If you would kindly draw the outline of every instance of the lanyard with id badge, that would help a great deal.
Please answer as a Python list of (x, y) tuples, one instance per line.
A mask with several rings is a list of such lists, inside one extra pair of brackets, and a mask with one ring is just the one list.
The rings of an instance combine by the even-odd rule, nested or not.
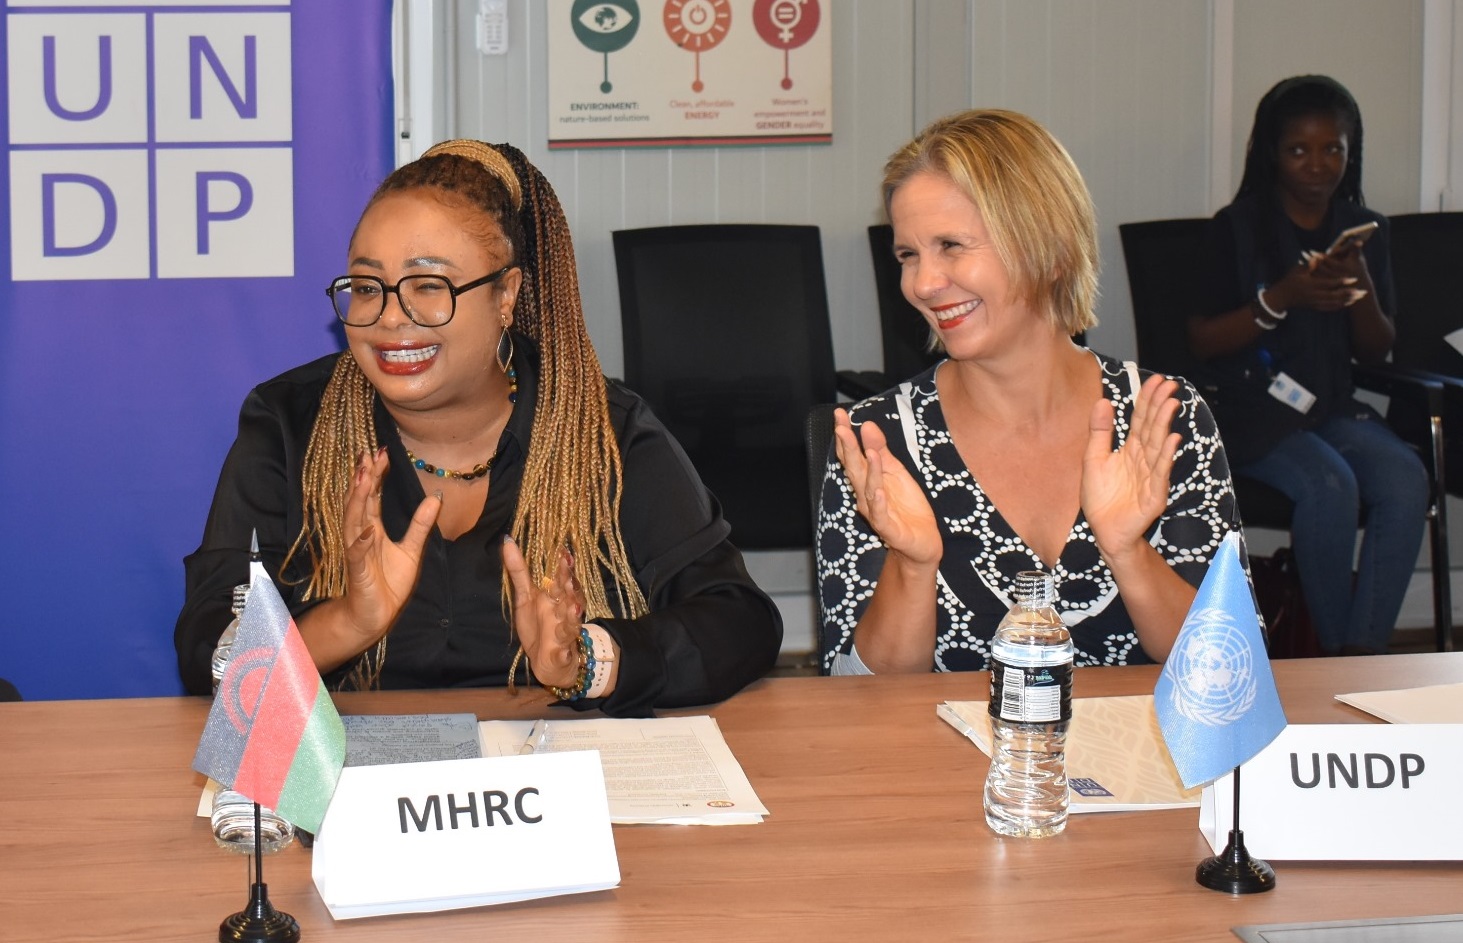
[(1271, 381), (1267, 390), (1270, 396), (1303, 414), (1308, 412), (1316, 400), (1316, 396), (1283, 371), (1276, 373), (1273, 364), (1273, 355), (1263, 344), (1258, 351), (1260, 360), (1271, 377)]

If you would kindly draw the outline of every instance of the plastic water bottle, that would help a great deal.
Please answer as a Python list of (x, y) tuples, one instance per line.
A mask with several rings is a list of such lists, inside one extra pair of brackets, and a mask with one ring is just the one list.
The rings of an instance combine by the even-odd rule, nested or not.
[[(243, 854), (253, 854), (255, 847), (254, 803), (243, 795), (220, 785), (214, 796), (211, 811), (211, 826), (216, 843), (224, 849)], [(234, 587), (232, 603), (233, 619), (220, 637), (211, 660), (212, 685), (215, 698), (231, 654), (250, 584), (242, 584)], [(281, 850), (294, 839), (294, 827), (268, 808), (261, 808), (260, 826), (261, 850), (266, 854)]]
[(1014, 837), (1046, 837), (1062, 832), (1067, 820), (1069, 799), (1065, 762), (1065, 742), (1071, 715), (1071, 687), (1074, 650), (1069, 633), (1055, 609), (1055, 590), (1052, 575), (1038, 571), (1024, 571), (1016, 577), (1016, 602), (1000, 623), (993, 639), (989, 709), (992, 729), (992, 761), (983, 796), (987, 824), (998, 834)]

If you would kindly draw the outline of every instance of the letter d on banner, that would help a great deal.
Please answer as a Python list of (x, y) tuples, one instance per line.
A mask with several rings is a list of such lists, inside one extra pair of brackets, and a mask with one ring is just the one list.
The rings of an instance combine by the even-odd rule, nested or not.
[[(117, 207), (115, 196), (105, 182), (93, 176), (77, 173), (41, 174), (43, 254), (52, 257), (76, 256), (92, 254), (109, 243), (116, 231)], [(100, 200), (101, 215), (100, 232), (89, 242), (77, 245), (63, 246), (58, 243), (56, 230), (57, 214), (57, 187), (63, 184), (79, 185), (91, 189)], [(70, 199), (65, 216), (74, 231), (95, 220), (95, 213), (84, 211), (82, 204), (89, 201), (82, 198)]]

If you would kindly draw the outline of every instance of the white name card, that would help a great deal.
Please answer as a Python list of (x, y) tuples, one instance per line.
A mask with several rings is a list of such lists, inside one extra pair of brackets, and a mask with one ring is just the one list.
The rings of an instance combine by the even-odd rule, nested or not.
[(612, 888), (620, 881), (599, 752), (587, 751), (344, 768), (313, 850), (313, 878), (321, 898), (335, 919), (461, 908)]
[[(1463, 782), (1463, 725), (1430, 724), (1348, 725), (1289, 725), (1266, 749), (1241, 767), (1240, 826), (1249, 852), (1266, 860), (1463, 860), (1463, 806), (1458, 801), (1459, 784)], [(1199, 827), (1217, 854), (1225, 847), (1233, 818), (1233, 774), (1226, 775), (1203, 790)]]

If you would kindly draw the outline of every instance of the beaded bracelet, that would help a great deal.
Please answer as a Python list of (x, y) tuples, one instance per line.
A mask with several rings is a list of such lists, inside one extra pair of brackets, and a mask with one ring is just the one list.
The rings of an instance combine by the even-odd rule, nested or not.
[(590, 666), (591, 682), (585, 697), (592, 699), (603, 696), (608, 686), (614, 651), (613, 644), (608, 632), (602, 627), (594, 624), (586, 624), (581, 628), (589, 637), (591, 645)]
[(586, 628), (581, 626), (578, 638), (579, 658), (576, 677), (572, 687), (560, 687), (544, 683), (543, 687), (560, 700), (571, 702), (582, 699), (588, 691), (595, 671), (596, 663), (593, 652), (593, 643)]

